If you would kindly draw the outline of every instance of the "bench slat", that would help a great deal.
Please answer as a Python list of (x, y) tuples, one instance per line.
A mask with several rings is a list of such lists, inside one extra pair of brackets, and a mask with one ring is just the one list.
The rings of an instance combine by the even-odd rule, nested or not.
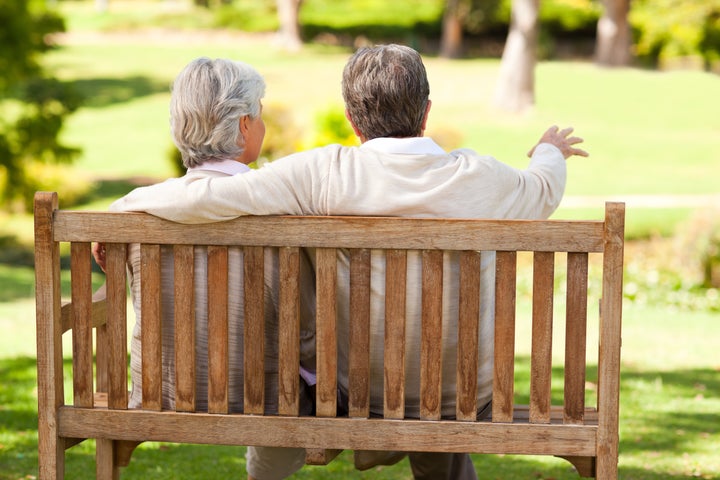
[(532, 324), (531, 368), (530, 391), (530, 422), (535, 423), (550, 423), (550, 417), (552, 350), (553, 293), (554, 285), (554, 252), (535, 252), (533, 258), (533, 291)]
[(299, 292), (300, 270), (300, 252), (298, 247), (284, 247), (279, 250), (279, 337), (279, 388), (278, 411), (281, 415), (298, 415), (300, 403), (299, 398), (300, 333), (300, 301)]
[(567, 260), (567, 285), (566, 318), (564, 387), (564, 422), (570, 424), (580, 424), (584, 421), (585, 401), (587, 311), (588, 266), (588, 253), (569, 253)]
[(404, 417), (405, 387), (405, 315), (407, 260), (407, 251), (390, 249), (386, 251), (385, 306), (384, 357), (384, 417), (390, 419), (400, 419)]
[(492, 413), (492, 422), (512, 422), (513, 416), (515, 334), (516, 284), (517, 268), (517, 253), (513, 251), (496, 251), (495, 318), (494, 363)]
[(316, 338), (317, 377), (316, 400), (316, 411), (318, 416), (327, 417), (334, 417), (337, 412), (337, 322), (336, 318), (337, 264), (336, 250), (331, 248), (324, 248), (316, 250), (316, 291), (317, 299)]
[(421, 401), (420, 408), (420, 418), (428, 420), (440, 420), (441, 414), (442, 386), (441, 382), (442, 364), (442, 342), (443, 332), (442, 328), (443, 318), (443, 252), (439, 250), (422, 250), (422, 301), (420, 376)]
[(349, 370), (349, 383), (352, 387), (349, 393), (348, 404), (348, 415), (352, 418), (356, 417), (367, 418), (370, 414), (370, 390), (369, 386), (370, 372), (370, 303), (371, 251), (367, 249), (351, 249), (350, 254), (350, 295)]
[(158, 411), (162, 409), (162, 354), (161, 289), (161, 271), (160, 246), (144, 244), (140, 246), (141, 306), (142, 327), (141, 331), (142, 365), (142, 405), (144, 409)]
[(264, 414), (265, 393), (264, 348), (265, 344), (264, 279), (264, 249), (260, 247), (244, 247), (244, 297), (245, 301), (244, 322), (244, 414)]
[(209, 246), (207, 250), (207, 296), (208, 378), (208, 413), (229, 413), (229, 380), (228, 371), (229, 367), (228, 320), (228, 247), (216, 246)]
[(126, 409), (128, 404), (127, 358), (126, 295), (126, 244), (106, 244), (107, 293), (108, 307), (107, 336), (99, 339), (98, 343), (107, 341), (107, 354), (108, 408), (113, 409)]
[(477, 402), (477, 377), (479, 356), (478, 351), (478, 341), (480, 306), (480, 277), (481, 253), (472, 251), (463, 251), (460, 255), (460, 278), (457, 365), (457, 386), (456, 419), (461, 420), (472, 421), (476, 420), (478, 407)]
[(606, 203), (603, 267), (603, 281), (601, 302), (598, 377), (598, 415), (599, 419), (598, 440), (605, 455), (598, 455), (597, 464), (597, 475), (601, 478), (613, 478), (617, 476), (617, 463), (619, 443), (618, 429), (619, 415), (619, 396), (621, 335), (623, 287), (623, 272), (625, 205), (621, 203)]
[(194, 412), (196, 407), (195, 333), (194, 262), (194, 247), (186, 245), (175, 245), (173, 250), (174, 266), (174, 311), (175, 335), (174, 339), (175, 359), (175, 407), (178, 412)]
[(91, 407), (93, 402), (92, 327), (92, 310), (91, 257), (91, 244), (86, 242), (78, 243), (71, 243), (71, 275), (72, 281), (71, 290), (73, 326), (72, 330), (73, 380), (73, 389), (74, 405), (82, 407)]

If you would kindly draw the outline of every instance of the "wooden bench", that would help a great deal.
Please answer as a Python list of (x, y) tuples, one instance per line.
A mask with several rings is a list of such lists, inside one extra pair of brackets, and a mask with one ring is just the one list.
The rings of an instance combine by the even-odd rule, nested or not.
[[(604, 221), (536, 221), (339, 217), (246, 217), (222, 223), (183, 226), (148, 215), (58, 210), (57, 194), (39, 192), (35, 199), (39, 447), (39, 479), (64, 478), (64, 450), (86, 439), (97, 439), (97, 478), (117, 478), (136, 445), (144, 441), (211, 444), (304, 447), (310, 456), (332, 450), (360, 449), (542, 455), (558, 456), (569, 460), (582, 476), (610, 479), (617, 478), (619, 389), (624, 233), (624, 203), (607, 203)], [(280, 337), (280, 415), (263, 415), (258, 400), (246, 399), (244, 414), (162, 411), (158, 389), (143, 389), (143, 409), (128, 409), (128, 376), (127, 303), (125, 257), (128, 243), (219, 246), (220, 256), (225, 246), (243, 246), (248, 253), (266, 245), (280, 247), (281, 278)], [(419, 419), (397, 418), (397, 411), (378, 419), (368, 414), (367, 375), (350, 375), (350, 414), (336, 416), (337, 383), (335, 326), (336, 255), (338, 247), (355, 252), (351, 274), (361, 280), (353, 289), (353, 324), (362, 327), (369, 297), (367, 249), (382, 249), (400, 260), (408, 249), (422, 251), (431, 260), (438, 251), (460, 250), (463, 281), (459, 297), (469, 315), (460, 316), (460, 328), (477, 331), (479, 251), (496, 251), (495, 349), (492, 416), (478, 422), (475, 418), (477, 335), (464, 335), (459, 348), (458, 377), (472, 380), (458, 383), (456, 420), (439, 419), (437, 364), (423, 362), (422, 405), (428, 405)], [(298, 367), (297, 262), (299, 248), (317, 248), (317, 347), (318, 379), (315, 416), (298, 416)], [(106, 299), (94, 301), (91, 284), (91, 242), (107, 243)], [(149, 292), (143, 316), (144, 331), (157, 307), (157, 260), (149, 257), (144, 291)], [(367, 330), (352, 328), (351, 354), (360, 373), (368, 361), (366, 347)], [(387, 274), (398, 288), (388, 289), (389, 302), (404, 303), (402, 262), (388, 262)], [(61, 250), (69, 243), (71, 280), (69, 305), (61, 300)], [(403, 402), (403, 370), (386, 364), (386, 375), (400, 375), (386, 383), (385, 396)], [(423, 270), (428, 292), (437, 291), (442, 278), (442, 263), (428, 261)], [(423, 330), (423, 359), (439, 355), (439, 342), (433, 340), (439, 322)], [(223, 392), (228, 379), (223, 357), (209, 376), (212, 391)], [(220, 308), (210, 333), (219, 346), (228, 340)], [(157, 358), (158, 334), (149, 327), (142, 356)], [(386, 355), (386, 362), (403, 355), (403, 337), (387, 337), (386, 344), (396, 355)], [(209, 398), (212, 412), (227, 412), (227, 394)], [(529, 362), (530, 387), (517, 384), (518, 369)], [(563, 372), (564, 388), (551, 389), (552, 370)], [(62, 352), (62, 334), (72, 329), (72, 352)], [(516, 328), (524, 318), (515, 312), (530, 311), (532, 330)], [(220, 260), (207, 273), (222, 278), (228, 267)], [(63, 355), (72, 355), (72, 374), (63, 373)], [(436, 308), (440, 299), (429, 294), (422, 308)], [(147, 378), (160, 375), (160, 368), (148, 361)], [(515, 337), (531, 345), (530, 353), (518, 350)], [(403, 328), (402, 312), (385, 320)], [(553, 351), (553, 330), (566, 340)], [(258, 343), (248, 340), (243, 348), (252, 355)], [(246, 365), (245, 379), (262, 377), (246, 369), (263, 367)], [(66, 402), (65, 382), (72, 386), (72, 402)], [(531, 293), (527, 309), (516, 308)], [(524, 281), (528, 292), (516, 293)], [(586, 374), (597, 366), (597, 377)]]

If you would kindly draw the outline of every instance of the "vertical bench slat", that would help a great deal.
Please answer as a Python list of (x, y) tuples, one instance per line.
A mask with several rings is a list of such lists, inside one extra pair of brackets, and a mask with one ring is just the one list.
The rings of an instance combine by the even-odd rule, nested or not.
[(566, 312), (565, 357), (564, 376), (565, 380), (564, 389), (564, 423), (571, 424), (582, 424), (584, 420), (585, 400), (587, 305), (588, 271), (588, 253), (568, 253), (567, 262), (567, 289)]
[(278, 411), (282, 415), (299, 415), (299, 378), (300, 350), (300, 315), (299, 311), (300, 303), (299, 291), (300, 271), (300, 250), (296, 247), (281, 247), (279, 251), (279, 387)]
[(443, 250), (422, 250), (422, 300), (421, 336), (420, 405), (420, 419), (439, 420), (441, 416), (442, 384), (441, 385), (442, 363), (442, 315), (443, 307), (442, 303), (443, 287)]
[(351, 249), (350, 254), (350, 283), (349, 358), (349, 382), (350, 388), (348, 402), (348, 413), (350, 417), (368, 418), (370, 410), (370, 391), (369, 387), (370, 365), (370, 303), (371, 253), (370, 249)]
[(552, 343), (553, 298), (554, 282), (554, 252), (535, 252), (533, 263), (532, 341), (531, 354), (530, 399), (530, 423), (550, 423)]
[(192, 245), (174, 245), (174, 306), (175, 342), (176, 410), (191, 412), (195, 410), (196, 404), (195, 359), (195, 325), (194, 272), (194, 249)]
[(244, 297), (245, 301), (244, 338), (244, 414), (264, 414), (264, 393), (265, 389), (264, 358), (264, 346), (265, 342), (264, 327), (265, 318), (264, 309), (264, 247), (244, 247)]
[(336, 248), (317, 248), (316, 253), (316, 293), (317, 297), (316, 338), (317, 385), (316, 390), (316, 411), (318, 416), (325, 417), (334, 417), (337, 413), (337, 315), (336, 297), (337, 287), (337, 265)]
[(492, 422), (512, 422), (514, 403), (514, 367), (516, 300), (517, 253), (513, 251), (497, 251), (496, 257), (495, 308), (494, 365), (493, 385)]
[(110, 341), (107, 347), (108, 377), (108, 407), (112, 409), (126, 409), (128, 402), (127, 360), (126, 277), (126, 244), (106, 244), (107, 299), (108, 306), (107, 331), (107, 337)]
[(140, 248), (141, 256), (140, 264), (141, 308), (142, 328), (141, 332), (142, 362), (142, 409), (158, 411), (162, 409), (162, 347), (161, 296), (160, 287), (161, 283), (160, 252), (160, 245), (142, 244)]
[(606, 203), (605, 229), (604, 234), (603, 281), (601, 302), (598, 377), (598, 452), (604, 453), (597, 458), (597, 478), (617, 478), (619, 439), (618, 435), (620, 364), (621, 342), (622, 305), (625, 205), (621, 203)]
[(208, 412), (220, 414), (229, 412), (229, 383), (228, 312), (228, 248), (223, 246), (208, 246), (207, 257), (208, 310), (207, 314), (208, 350)]
[(58, 198), (56, 193), (38, 192), (35, 197), (34, 213), (35, 247), (36, 316), (36, 328), (38, 391), (38, 469), (40, 478), (54, 478), (62, 476), (65, 468), (65, 441), (58, 437), (57, 410), (64, 402), (60, 277), (59, 244), (54, 239), (53, 213), (58, 209)]
[(73, 326), (72, 331), (73, 365), (73, 390), (74, 404), (79, 407), (93, 407), (93, 402), (92, 327), (91, 317), (92, 313), (91, 254), (91, 246), (89, 242), (71, 243), (71, 293)]
[(461, 251), (460, 256), (460, 278), (457, 365), (457, 391), (456, 416), (457, 420), (474, 421), (477, 417), (477, 387), (479, 354), (478, 349), (479, 318), (480, 310), (480, 279), (481, 253), (473, 251)]
[(407, 252), (403, 250), (387, 249), (386, 253), (385, 306), (384, 355), (384, 418), (400, 419), (404, 418), (405, 376), (405, 327), (407, 260)]

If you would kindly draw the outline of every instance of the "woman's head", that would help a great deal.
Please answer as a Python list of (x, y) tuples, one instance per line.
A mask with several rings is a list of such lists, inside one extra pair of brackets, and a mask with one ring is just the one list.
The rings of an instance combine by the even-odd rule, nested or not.
[(368, 140), (380, 137), (414, 137), (422, 134), (429, 101), (429, 85), (424, 65), (419, 54), (409, 47), (391, 44), (359, 49), (348, 61), (343, 71), (342, 90), (348, 114), (359, 133)]
[[(244, 138), (241, 129), (241, 122), (261, 122), (261, 101), (265, 91), (265, 81), (254, 68), (244, 63), (225, 59), (211, 59), (202, 57), (192, 61), (182, 70), (173, 83), (170, 107), (170, 120), (173, 139), (181, 154), (186, 168), (195, 167), (205, 162), (227, 159), (239, 159), (244, 153), (247, 146), (258, 152), (263, 138)], [(252, 135), (264, 137), (264, 124), (262, 129), (255, 128), (250, 130)]]

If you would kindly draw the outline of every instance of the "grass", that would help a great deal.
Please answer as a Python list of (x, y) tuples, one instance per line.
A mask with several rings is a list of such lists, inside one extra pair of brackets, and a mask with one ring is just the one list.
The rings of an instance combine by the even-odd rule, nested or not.
[[(717, 194), (720, 110), (716, 76), (699, 72), (660, 72), (631, 69), (599, 69), (586, 62), (541, 62), (537, 69), (537, 108), (521, 117), (494, 110), (491, 100), (499, 64), (497, 59), (442, 60), (426, 54), (433, 104), (428, 130), (448, 147), (467, 146), (522, 168), (526, 161), (525, 153), (549, 124), (573, 125), (585, 139), (591, 158), (569, 160), (568, 198), (591, 195), (591, 207), (562, 206), (557, 216), (567, 218), (600, 217), (604, 197), (628, 196), (627, 234), (632, 238), (670, 236), (694, 208), (633, 205), (630, 195)], [(102, 209), (137, 184), (174, 175), (167, 154), (170, 144), (167, 108), (171, 78), (190, 60), (200, 55), (236, 58), (257, 66), (268, 82), (265, 104), (287, 107), (302, 132), (296, 143), (303, 146), (312, 136), (316, 113), (341, 107), (340, 74), (349, 51), (339, 47), (312, 45), (293, 55), (275, 49), (268, 37), (205, 31), (197, 37), (186, 30), (150, 36), (118, 31), (118, 27), (169, 24), (183, 29), (211, 24), (212, 19), (199, 15), (190, 20), (181, 12), (168, 10), (169, 2), (125, 2), (112, 0), (110, 15), (97, 15), (89, 2), (60, 2), (72, 30), (89, 36), (57, 49), (46, 57), (50, 70), (85, 93), (89, 101), (67, 123), (63, 140), (84, 150), (70, 173), (95, 185), (74, 208)], [(665, 284), (639, 283), (642, 291), (660, 290), (650, 303), (626, 303), (624, 323), (620, 475), (621, 479), (720, 479), (720, 433), (717, 420), (720, 409), (720, 362), (717, 355), (718, 311), (664, 302)], [(0, 344), (0, 480), (28, 479), (37, 475), (37, 446), (32, 248), (32, 217), (0, 213)], [(142, 445), (122, 478), (188, 479), (213, 477), (236, 476), (244, 472), (243, 448), (153, 444)], [(492, 455), (473, 457), (482, 479), (577, 478), (564, 460)], [(362, 474), (353, 471), (347, 452), (327, 467), (306, 467), (295, 478), (407, 478), (408, 462)], [(94, 451), (91, 441), (70, 450), (67, 471), (69, 479), (95, 478), (88, 470)], [(637, 283), (639, 276), (649, 276), (677, 254), (671, 245), (655, 265), (634, 266), (628, 280)], [(339, 6), (339, 2), (308, 0), (307, 5)], [(93, 36), (98, 29), (116, 32), (109, 36)], [(639, 256), (636, 250), (628, 252), (629, 263)], [(320, 22), (311, 10), (307, 21)]]
[[(655, 480), (694, 478), (720, 479), (720, 431), (717, 424), (717, 413), (720, 409), (720, 372), (716, 343), (720, 330), (716, 315), (700, 312), (674, 312), (669, 316), (667, 309), (625, 305), (621, 403), (620, 479)], [(25, 323), (15, 319), (0, 324), (5, 334), (0, 340), (0, 467), (0, 480), (13, 480), (29, 478), (36, 474), (36, 423), (35, 364), (31, 342), (34, 334), (31, 316)], [(241, 475), (244, 467), (244, 448), (147, 443), (141, 446), (123, 475), (124, 479), (192, 479)], [(481, 478), (502, 479), (578, 479), (567, 463), (558, 459), (518, 456), (474, 455), (473, 459)], [(327, 467), (306, 467), (293, 478), (368, 478), (391, 479), (406, 478), (409, 471), (407, 462), (362, 473), (353, 471), (350, 454), (346, 452)], [(80, 480), (94, 478), (94, 473), (88, 470), (94, 454), (92, 441), (69, 450), (66, 477)], [(526, 357), (517, 367), (520, 385), (518, 400), (522, 401), (529, 388)], [(528, 331), (527, 318), (521, 316), (518, 331)], [(561, 394), (561, 386), (553, 383), (554, 397)], [(591, 364), (588, 380), (596, 378)], [(0, 303), (0, 320), (6, 315)], [(29, 308), (32, 300), (27, 299), (22, 302)], [(556, 380), (561, 371), (554, 370)], [(653, 323), (653, 329), (648, 326), (649, 318)]]

